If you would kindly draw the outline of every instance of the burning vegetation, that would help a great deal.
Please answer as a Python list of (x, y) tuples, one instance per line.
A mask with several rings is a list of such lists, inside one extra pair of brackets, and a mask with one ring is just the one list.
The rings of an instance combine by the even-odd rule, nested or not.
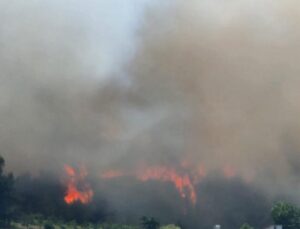
[(196, 205), (197, 197), (194, 185), (196, 185), (192, 181), (190, 174), (183, 170), (180, 174), (175, 168), (164, 166), (144, 166), (143, 168), (139, 168), (136, 172), (131, 173), (127, 173), (117, 170), (110, 170), (106, 171), (101, 174), (101, 178), (106, 179), (110, 179), (117, 178), (125, 176), (133, 176), (138, 180), (142, 182), (146, 182), (150, 180), (154, 180), (162, 182), (171, 182), (178, 191), (183, 199), (187, 198), (192, 203)]
[(86, 169), (84, 167), (80, 169), (77, 171), (69, 165), (65, 165), (64, 168), (67, 175), (66, 182), (67, 190), (64, 199), (67, 204), (71, 204), (77, 201), (82, 202), (80, 203), (85, 204), (90, 203), (94, 194), (93, 191), (90, 186), (85, 180), (85, 179), (87, 175)]
[(189, 175), (185, 174), (182, 175), (177, 172), (174, 168), (162, 167), (152, 167), (148, 168), (144, 169), (146, 170), (141, 171), (137, 174), (137, 178), (142, 181), (155, 180), (161, 181), (164, 182), (172, 182), (179, 192), (182, 198), (189, 198), (190, 201), (194, 204), (196, 203), (197, 199), (194, 185), (193, 185)]
[[(63, 181), (53, 174), (45, 173), (35, 176), (21, 176), (14, 180), (13, 177), (9, 178), (14, 184), (14, 192), (18, 197), (18, 203), (10, 199), (17, 212), (14, 213), (15, 220), (21, 221), (26, 220), (27, 214), (31, 214), (35, 217), (39, 216), (62, 219), (68, 222), (74, 219), (81, 224), (86, 222), (99, 223), (107, 221), (122, 222), (126, 221), (136, 225), (139, 219), (146, 215), (152, 216), (164, 224), (175, 222), (188, 228), (209, 228), (217, 222), (221, 224), (223, 228), (237, 227), (243, 223), (245, 219), (253, 225), (258, 226), (268, 225), (271, 221), (268, 216), (271, 203), (261, 190), (256, 189), (236, 176), (228, 178), (226, 174), (214, 174), (206, 170), (204, 177), (202, 168), (201, 179), (194, 180), (192, 171), (187, 170), (187, 167), (174, 168), (159, 166), (151, 166), (137, 169), (135, 173), (123, 172), (114, 172), (108, 171), (103, 173), (102, 179), (88, 183), (91, 179), (86, 169), (82, 166), (77, 169), (65, 164), (64, 169), (65, 174)], [(232, 212), (239, 212), (239, 215), (232, 215)]]
[[(4, 176), (0, 184), (0, 195), (6, 196), (0, 204), (0, 214), (9, 215), (15, 209), (20, 210), (15, 215), (22, 218), (28, 213), (83, 223), (104, 221), (137, 223), (141, 216), (153, 217), (164, 223), (181, 222), (188, 228), (209, 228), (217, 222), (228, 228), (236, 228), (246, 221), (257, 228), (271, 223), (267, 213), (278, 197), (299, 203), (300, 169), (300, 95), (299, 91), (300, 79), (300, 34), (300, 1), (244, 0), (190, 0), (186, 1), (136, 0), (121, 1), (109, 0), (64, 1), (58, 0), (33, 1), (0, 0), (0, 70), (0, 152), (7, 160), (9, 169), (15, 176), (3, 175), (0, 160), (0, 175)], [(7, 200), (19, 202), (2, 212)], [(2, 184), (8, 188), (1, 189)]]
[[(203, 179), (207, 176), (207, 172), (204, 165), (200, 164), (199, 166), (193, 167), (185, 161), (184, 163), (180, 163), (180, 166), (175, 167), (167, 166), (140, 166), (133, 172), (128, 172), (116, 169), (107, 170), (101, 173), (100, 177), (106, 180), (124, 177), (128, 176), (133, 177), (142, 182), (146, 182), (152, 180), (163, 182), (168, 182), (172, 183), (179, 193), (183, 199), (187, 199), (194, 205), (196, 204), (197, 200), (196, 186), (200, 184)], [(224, 178), (225, 179), (232, 179), (237, 176), (236, 171), (233, 167), (234, 166), (226, 165), (219, 170)]]

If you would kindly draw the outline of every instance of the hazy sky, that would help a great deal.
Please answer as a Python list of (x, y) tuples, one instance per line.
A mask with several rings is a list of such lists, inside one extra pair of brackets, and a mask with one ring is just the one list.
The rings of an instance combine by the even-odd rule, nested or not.
[[(155, 4), (156, 0), (138, 0), (124, 1), (120, 0), (104, 1), (88, 0), (90, 1), (57, 1), (59, 0), (45, 1), (30, 0), (28, 1), (1, 1), (1, 17), (3, 22), (1, 26), (1, 31), (4, 37), (2, 45), (6, 46), (10, 45), (14, 48), (24, 49), (26, 47), (16, 47), (26, 45), (43, 45), (43, 50), (47, 55), (48, 48), (55, 47), (63, 44), (74, 43), (78, 46), (82, 59), (89, 68), (93, 68), (96, 71), (93, 77), (104, 79), (110, 76), (114, 72), (119, 73), (117, 68), (133, 56), (137, 43), (137, 39), (136, 35), (137, 31), (144, 22), (143, 15), (146, 7)], [(25, 36), (23, 42), (20, 36), (23, 32)], [(86, 77), (92, 77), (87, 75)], [(27, 37), (29, 35), (33, 36)]]
[(102, 0), (74, 1), (44, 0), (36, 1), (2, 0), (0, 4), (0, 70), (0, 152), (6, 157), (8, 168), (20, 172), (62, 168), (63, 163), (85, 163), (96, 170), (111, 166), (133, 167), (141, 161), (164, 164), (177, 164), (184, 159), (190, 160), (196, 165), (203, 162), (208, 168), (215, 169), (230, 164), (244, 177), (259, 177), (266, 187), (277, 182), (280, 189), (285, 189), (287, 182), (299, 188), (300, 148), (298, 140), (300, 136), (299, 53), (299, 2), (295, 0), (226, 0), (155, 1), (151, 0), (114, 1)]
[[(180, 174), (192, 176), (202, 171), (212, 185), (202, 189), (202, 183), (196, 184), (200, 209), (203, 206), (204, 218), (215, 221), (214, 214), (227, 218), (228, 222), (232, 219), (228, 211), (228, 206), (237, 206), (257, 214), (255, 207), (278, 195), (292, 198), (299, 203), (300, 175), (300, 32), (300, 0), (0, 0), (0, 151), (7, 163), (7, 171), (13, 171), (16, 175), (28, 172), (35, 174), (42, 170), (50, 171), (63, 177), (65, 163), (75, 167), (84, 164), (90, 176), (99, 181), (101, 172), (111, 169), (118, 169), (127, 174), (138, 174), (141, 167), (161, 166), (174, 169)], [(112, 194), (112, 201), (118, 210), (120, 205), (124, 213), (141, 214), (139, 206), (154, 208), (154, 214), (162, 206), (170, 207), (174, 200), (168, 191), (158, 190), (160, 186), (150, 182), (138, 187), (120, 179), (120, 187), (113, 191), (109, 187), (107, 193)], [(212, 176), (226, 170), (236, 176), (233, 180), (221, 179)], [(261, 191), (263, 201), (257, 201), (257, 190)], [(195, 218), (199, 218), (199, 209), (195, 210)], [(212, 199), (212, 205), (201, 204)], [(166, 209), (161, 216), (170, 214)], [(146, 191), (148, 202), (143, 198)], [(265, 212), (266, 206), (258, 207)], [(242, 181), (247, 186), (239, 186)], [(92, 182), (101, 186), (101, 182)]]

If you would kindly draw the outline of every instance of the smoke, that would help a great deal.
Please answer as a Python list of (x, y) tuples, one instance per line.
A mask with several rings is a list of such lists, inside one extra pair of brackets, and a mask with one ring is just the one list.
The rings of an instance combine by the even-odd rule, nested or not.
[(230, 168), (252, 189), (258, 188), (268, 196), (286, 195), (298, 201), (297, 192), (299, 185), (300, 146), (297, 140), (300, 136), (299, 73), (299, 3), (293, 0), (283, 1), (215, 0), (167, 1), (163, 4), (155, 1), (132, 1), (126, 4), (121, 1), (31, 1), (21, 3), (17, 1), (1, 1), (0, 6), (1, 23), (0, 54), (1, 81), (0, 88), (0, 151), (6, 159), (8, 168), (17, 173), (28, 171), (37, 172), (41, 170), (62, 171), (64, 163), (85, 164), (96, 177), (105, 169), (118, 168), (125, 170), (135, 170), (140, 164), (178, 166), (184, 161), (194, 169), (203, 164), (208, 172)]
[(202, 163), (211, 169), (232, 166), (243, 177), (248, 180), (255, 180), (271, 192), (297, 190), (297, 168), (299, 147), (295, 146), (299, 133), (298, 119), (299, 115), (298, 96), (298, 88), (299, 80), (297, 76), (298, 68), (298, 17), (295, 11), (297, 3), (293, 1), (282, 3), (278, 1), (230, 1), (194, 1), (184, 3), (180, 2), (169, 12), (149, 13), (149, 22), (142, 31), (143, 43), (135, 59), (128, 68), (134, 78), (136, 95), (153, 110), (166, 110), (166, 116), (157, 126), (139, 136), (141, 142), (147, 135), (148, 144), (133, 152), (149, 152), (154, 158), (157, 153), (159, 158), (175, 157), (184, 158), (194, 163)]
[[(92, 160), (99, 165), (107, 163), (114, 148), (114, 139), (109, 137), (118, 129), (122, 114), (122, 85), (126, 83), (126, 77), (122, 70), (122, 66), (131, 59), (135, 48), (135, 34), (138, 27), (138, 21), (143, 10), (147, 5), (147, 1), (134, 1), (128, 6), (120, 1), (101, 2), (95, 1), (90, 1), (83, 3), (79, 1), (62, 3), (61, 1), (28, 1), (24, 4), (17, 1), (1, 1), (1, 54), (0, 58), (1, 70), (1, 152), (7, 161), (8, 168), (12, 168), (15, 172), (34, 171), (62, 168), (63, 163), (87, 163)], [(109, 82), (124, 80), (122, 83)], [(120, 8), (115, 8), (115, 4), (119, 4)]]

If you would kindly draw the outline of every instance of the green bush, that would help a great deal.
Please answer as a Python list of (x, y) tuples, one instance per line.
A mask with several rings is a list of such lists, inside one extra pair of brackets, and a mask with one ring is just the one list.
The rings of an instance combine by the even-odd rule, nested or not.
[(48, 222), (44, 224), (44, 229), (55, 229), (54, 225), (52, 223)]
[(300, 209), (297, 207), (291, 204), (284, 202), (277, 202), (273, 207), (271, 213), (271, 215), (275, 224), (282, 225), (284, 229), (299, 229), (300, 227)]
[(249, 225), (250, 224), (245, 223), (239, 228), (242, 229), (255, 229)]
[(160, 225), (158, 221), (157, 221), (152, 217), (145, 217), (145, 216), (141, 218), (141, 223), (144, 229), (158, 229)]
[(171, 224), (172, 225), (168, 225), (160, 227), (160, 229), (179, 229), (181, 228), (175, 225)]

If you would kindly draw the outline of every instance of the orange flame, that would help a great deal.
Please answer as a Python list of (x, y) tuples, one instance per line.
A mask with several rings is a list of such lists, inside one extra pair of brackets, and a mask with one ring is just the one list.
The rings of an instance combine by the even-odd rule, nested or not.
[[(93, 195), (93, 191), (88, 184), (84, 182), (84, 178), (87, 176), (87, 172), (84, 168), (80, 169), (79, 174), (76, 173), (75, 169), (68, 165), (64, 166), (65, 171), (68, 176), (67, 185), (67, 191), (64, 200), (67, 204), (71, 204), (77, 201), (81, 202), (82, 204), (86, 204), (90, 202), (92, 199)], [(79, 190), (77, 186), (78, 186), (79, 183), (83, 185), (82, 190)]]
[[(136, 177), (139, 181), (145, 182), (149, 180), (156, 180), (166, 182), (171, 182), (176, 188), (180, 194), (181, 198), (188, 198), (194, 206), (197, 201), (197, 195), (195, 189), (195, 185), (201, 182), (203, 178), (207, 176), (208, 171), (205, 165), (201, 163), (197, 165), (193, 165), (193, 164), (186, 160), (181, 162), (179, 168), (164, 166), (144, 166), (134, 172), (125, 172), (121, 170), (108, 170), (101, 174), (101, 179), (111, 179), (119, 177), (130, 176)], [(221, 172), (225, 178), (229, 179), (233, 178), (237, 176), (237, 171), (232, 165), (226, 165), (221, 168)]]
[(116, 170), (108, 170), (101, 174), (101, 178), (106, 179), (110, 179), (124, 176), (124, 173), (120, 172), (122, 171)]
[(101, 179), (109, 179), (126, 176), (135, 176), (139, 180), (143, 182), (150, 180), (156, 180), (165, 182), (169, 182), (173, 183), (176, 188), (179, 192), (181, 197), (184, 198), (188, 197), (193, 204), (195, 204), (197, 200), (196, 193), (194, 186), (188, 174), (181, 174), (177, 172), (174, 168), (159, 166), (155, 166), (151, 167), (146, 167), (139, 170), (134, 173), (125, 173), (119, 170), (109, 170), (101, 174)]
[(194, 186), (191, 181), (190, 177), (187, 175), (180, 175), (174, 168), (162, 167), (151, 167), (140, 173), (137, 176), (137, 178), (142, 181), (152, 180), (167, 181), (172, 182), (179, 192), (182, 198), (186, 198), (186, 196), (188, 196), (192, 203), (195, 204), (197, 200), (196, 194)]

